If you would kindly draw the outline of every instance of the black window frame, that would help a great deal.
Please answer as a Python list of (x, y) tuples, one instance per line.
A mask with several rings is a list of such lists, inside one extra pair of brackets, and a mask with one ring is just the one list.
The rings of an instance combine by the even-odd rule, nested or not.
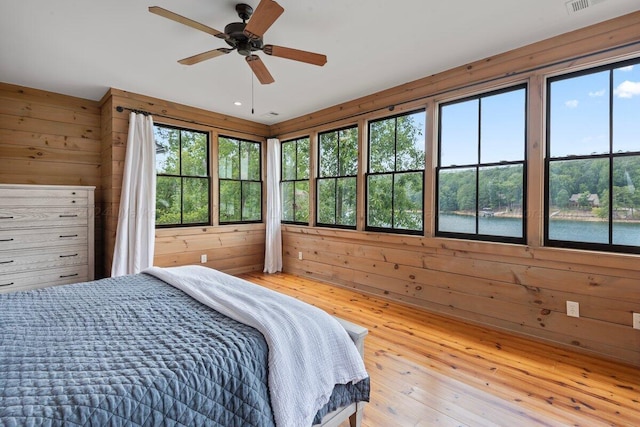
[(280, 181), (281, 203), (285, 200), (282, 196), (282, 184), (286, 182), (292, 182), (294, 187), (293, 205), (294, 209), (293, 213), (294, 221), (282, 219), (281, 217), (281, 223), (285, 224), (304, 225), (310, 225), (311, 217), (311, 212), (310, 199), (307, 208), (308, 222), (299, 221), (295, 221), (296, 215), (296, 207), (295, 191), (296, 183), (306, 181), (309, 185), (309, 189), (310, 191), (311, 169), (311, 158), (309, 158), (309, 163), (307, 166), (307, 178), (299, 178), (298, 175), (299, 166), (298, 161), (298, 142), (305, 139), (309, 148), (309, 156), (311, 153), (311, 140), (310, 136), (302, 136), (297, 138), (287, 140), (281, 142), (281, 149), (280, 158), (281, 166), (284, 165), (284, 144), (288, 144), (295, 143), (296, 149), (296, 157), (295, 161), (296, 179), (292, 180), (288, 179), (284, 180), (284, 167), (281, 167), (280, 174)]
[[(527, 152), (529, 117), (528, 113), (529, 99), (529, 90), (527, 82), (486, 92), (439, 104), (438, 109), (438, 138), (437, 142), (438, 158), (435, 174), (435, 200), (434, 204), (435, 222), (434, 236), (439, 237), (503, 243), (526, 244), (527, 240), (527, 188)], [(482, 209), (480, 205), (480, 171), (484, 168), (506, 166), (521, 165), (523, 170), (522, 195), (522, 237), (504, 236), (479, 233), (479, 220)], [(524, 134), (523, 159), (516, 161), (504, 161), (481, 163), (481, 156), (482, 145), (481, 138), (482, 98), (523, 89), (525, 93), (525, 101), (522, 106), (524, 118)], [(446, 231), (439, 231), (440, 201), (440, 171), (455, 169), (475, 169), (475, 233), (469, 233)], [(478, 121), (477, 162), (461, 165), (454, 165), (442, 166), (442, 109), (447, 106), (469, 101), (478, 99)]]
[[(357, 124), (318, 133), (317, 156), (317, 174), (315, 186), (316, 192), (316, 226), (330, 228), (351, 229), (355, 230), (357, 227), (357, 214), (358, 174), (358, 164), (356, 164), (356, 171), (354, 175), (349, 175), (321, 176), (321, 152), (322, 136), (333, 133), (337, 133), (337, 164), (340, 165), (340, 132), (347, 130), (355, 130), (357, 134), (357, 138), (359, 138), (359, 128)], [(334, 210), (334, 223), (322, 223), (318, 221), (320, 208), (319, 199), (320, 191), (319, 193), (320, 181), (327, 180), (325, 181), (333, 180), (337, 195), (338, 179), (351, 178), (355, 181), (355, 188), (356, 200), (354, 201), (355, 209), (355, 216), (356, 220), (354, 225), (337, 224), (338, 217), (337, 212), (337, 198), (336, 201), (336, 207)], [(359, 154), (359, 148), (357, 140), (356, 143), (356, 149)]]
[[(614, 195), (614, 160), (626, 157), (640, 157), (640, 143), (637, 151), (615, 153), (614, 148), (614, 70), (632, 65), (640, 67), (640, 57), (617, 62), (546, 78), (546, 115), (544, 173), (544, 232), (543, 236), (544, 246), (583, 250), (622, 253), (640, 254), (640, 246), (613, 244), (613, 234), (614, 218), (613, 213), (614, 205), (613, 201)], [(549, 238), (550, 226), (550, 172), (551, 164), (555, 162), (581, 160), (595, 160), (604, 159), (608, 160), (608, 178), (609, 182), (608, 189), (608, 243), (583, 242), (553, 239)], [(608, 140), (609, 146), (609, 152), (604, 154), (578, 155), (571, 155), (551, 158), (551, 105), (552, 99), (551, 85), (555, 82), (602, 72), (609, 71), (609, 98), (608, 102), (609, 110), (608, 124), (609, 128)]]
[[(242, 177), (242, 168), (241, 155), (242, 143), (256, 144), (258, 148), (259, 168), (258, 175), (260, 180), (221, 178), (220, 175), (220, 168), (218, 164), (218, 223), (222, 225), (245, 224), (262, 223), (264, 215), (263, 209), (264, 201), (264, 187), (262, 177), (262, 148), (263, 144), (260, 142), (237, 137), (219, 134), (218, 137), (218, 145), (221, 137), (228, 140), (238, 142), (238, 146), (239, 176)], [(240, 200), (241, 206), (240, 213), (241, 219), (236, 221), (223, 221), (221, 216), (222, 212), (221, 205), (222, 207), (221, 190), (223, 181), (240, 183)], [(242, 217), (243, 214), (242, 203), (244, 199), (243, 194), (243, 184), (246, 182), (260, 184), (260, 219), (243, 220)], [(220, 157), (218, 153), (218, 162), (220, 161)]]
[[(426, 152), (426, 128), (424, 137), (425, 147), (425, 156), (423, 169), (397, 171), (397, 159), (398, 155), (397, 148), (397, 120), (399, 117), (408, 116), (418, 113), (423, 113), (425, 116), (425, 129), (426, 127), (426, 108), (422, 108), (413, 110), (379, 118), (367, 122), (367, 166), (364, 179), (365, 217), (365, 231), (378, 232), (393, 234), (418, 235), (424, 235), (425, 223), (425, 199), (424, 194), (425, 186)], [(395, 210), (393, 204), (395, 198), (393, 192), (397, 175), (413, 174), (411, 173), (420, 173), (422, 177), (421, 181), (422, 183), (422, 226), (420, 230), (396, 228), (393, 225), (395, 217)], [(394, 171), (376, 172), (371, 172), (371, 128), (372, 124), (392, 119), (396, 120), (395, 128), (394, 147)], [(392, 193), (391, 198), (392, 206), (391, 210), (392, 214), (392, 227), (378, 227), (369, 225), (369, 180), (370, 176), (386, 175), (393, 175), (392, 182)]]
[[(155, 224), (156, 228), (198, 227), (211, 225), (212, 211), (211, 189), (212, 179), (210, 157), (211, 150), (210, 139), (210, 132), (159, 123), (154, 123), (154, 128), (158, 127), (176, 130), (180, 132), (180, 150), (179, 148), (180, 157), (179, 161), (181, 174), (158, 174), (156, 170), (156, 178), (161, 177), (180, 178), (181, 195), (180, 223), (168, 224)], [(184, 223), (184, 178), (195, 179), (202, 179), (207, 181), (209, 190), (207, 195), (208, 205), (208, 221), (199, 223)], [(205, 135), (206, 139), (206, 168), (207, 176), (191, 175), (182, 175), (182, 131), (199, 133)], [(156, 142), (156, 153), (158, 150), (158, 145)]]

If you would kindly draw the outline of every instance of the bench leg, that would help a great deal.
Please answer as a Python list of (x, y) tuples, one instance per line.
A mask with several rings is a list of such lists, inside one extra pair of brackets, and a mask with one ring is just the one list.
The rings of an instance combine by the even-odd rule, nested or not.
[(350, 427), (360, 427), (361, 425), (363, 414), (363, 409), (364, 405), (358, 403), (356, 412), (354, 413), (349, 417)]

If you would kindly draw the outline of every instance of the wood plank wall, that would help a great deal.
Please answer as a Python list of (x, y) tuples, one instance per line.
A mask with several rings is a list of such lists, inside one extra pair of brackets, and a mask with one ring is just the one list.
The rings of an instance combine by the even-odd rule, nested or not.
[[(617, 59), (640, 55), (640, 11), (622, 17), (476, 62), (272, 126), (271, 133), (283, 140), (309, 134), (315, 147), (318, 132), (352, 124), (360, 126), (361, 159), (366, 159), (366, 120), (418, 107), (427, 108), (427, 159), (425, 195), (426, 217), (424, 237), (364, 232), (364, 194), (358, 194), (358, 229), (354, 231), (289, 225), (283, 230), (284, 271), (406, 302), (440, 313), (567, 347), (640, 366), (640, 330), (632, 330), (632, 312), (640, 312), (640, 256), (549, 248), (542, 246), (543, 207), (544, 81), (546, 75)], [(530, 104), (528, 130), (528, 214), (527, 245), (478, 242), (434, 237), (434, 177), (435, 173), (437, 102), (520, 82), (529, 83)], [(566, 300), (580, 302), (580, 318), (566, 317)], [(361, 166), (358, 178), (358, 188), (364, 188), (364, 172)]]
[[(102, 149), (101, 153), (102, 171), (101, 183), (105, 207), (104, 255), (105, 275), (110, 275), (114, 249), (128, 129), (129, 111), (119, 112), (115, 110), (118, 106), (146, 111), (155, 114), (153, 122), (172, 125), (209, 132), (211, 144), (211, 169), (217, 177), (217, 134), (223, 134), (263, 142), (268, 134), (268, 126), (167, 101), (111, 88), (101, 101), (102, 111)], [(204, 265), (233, 274), (262, 270), (264, 265), (265, 224), (229, 225), (217, 225), (217, 206), (213, 206), (213, 226), (205, 227), (164, 228), (156, 230), (156, 242), (154, 264), (160, 266), (170, 266), (199, 263), (201, 255), (206, 254), (208, 261)], [(217, 181), (214, 177), (212, 181), (212, 200), (217, 200)], [(176, 120), (159, 117), (164, 115), (180, 119)]]
[(101, 115), (99, 102), (14, 85), (0, 82), (0, 182), (16, 184), (85, 185), (96, 187), (95, 248), (96, 271), (102, 271), (102, 213), (100, 185), (100, 175), (101, 163), (100, 154), (101, 136), (100, 119)]

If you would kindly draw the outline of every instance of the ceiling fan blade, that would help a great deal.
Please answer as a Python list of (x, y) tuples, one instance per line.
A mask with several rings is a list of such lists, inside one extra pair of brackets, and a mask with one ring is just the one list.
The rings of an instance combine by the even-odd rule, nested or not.
[(269, 55), (293, 60), (308, 63), (313, 65), (322, 66), (326, 64), (327, 60), (326, 55), (279, 46), (271, 45), (265, 45), (263, 48), (263, 52)]
[(246, 26), (243, 33), (249, 38), (254, 40), (263, 37), (264, 34), (269, 28), (278, 18), (284, 11), (284, 10), (279, 4), (272, 0), (261, 0), (260, 2)]
[(193, 56), (182, 59), (178, 61), (180, 64), (187, 65), (193, 65), (209, 59), (211, 59), (228, 53), (234, 50), (229, 48), (220, 48), (198, 54)]
[(226, 34), (198, 22), (185, 17), (160, 7), (156, 6), (152, 6), (148, 8), (149, 12), (153, 13), (166, 18), (204, 32), (219, 38), (223, 39), (227, 39), (228, 37)]
[(245, 58), (247, 62), (251, 68), (253, 72), (260, 82), (262, 84), (269, 84), (274, 82), (273, 78), (264, 64), (261, 60), (259, 56), (255, 55), (250, 55)]

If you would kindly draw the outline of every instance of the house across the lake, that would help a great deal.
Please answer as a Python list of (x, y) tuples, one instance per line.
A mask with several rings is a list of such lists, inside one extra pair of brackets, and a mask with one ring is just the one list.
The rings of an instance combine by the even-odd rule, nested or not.
[(580, 207), (581, 205), (580, 201), (583, 196), (586, 196), (586, 200), (591, 207), (599, 207), (600, 203), (599, 198), (597, 194), (576, 193), (571, 195), (570, 200), (570, 207)]

